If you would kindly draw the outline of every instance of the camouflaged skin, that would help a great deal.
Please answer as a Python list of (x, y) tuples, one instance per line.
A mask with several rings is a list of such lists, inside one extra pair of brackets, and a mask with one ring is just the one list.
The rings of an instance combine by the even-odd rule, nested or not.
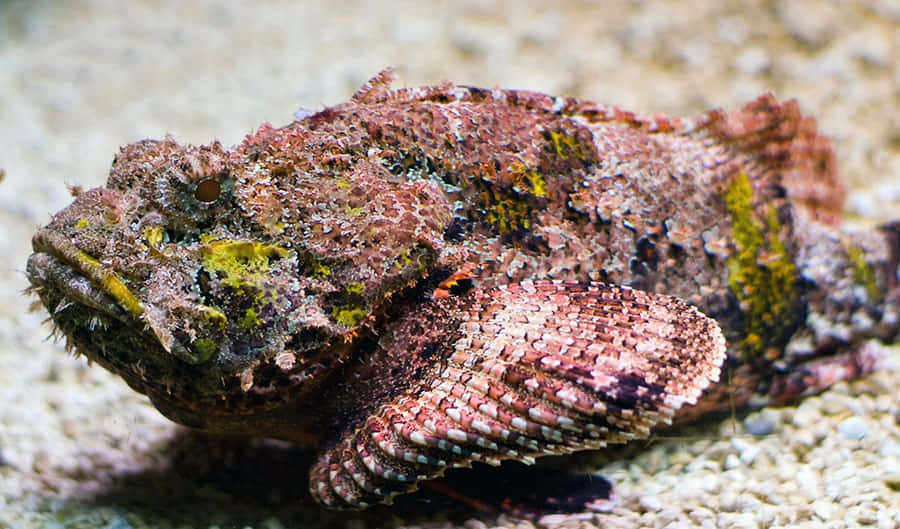
[(830, 143), (792, 101), (780, 102), (768, 94), (733, 111), (713, 111), (693, 119), (644, 118), (612, 106), (525, 91), (481, 89), (450, 84), (393, 90), (385, 70), (345, 103), (310, 114), (280, 129), (266, 124), (233, 149), (146, 140), (122, 148), (105, 187), (73, 192), (76, 200), (36, 233), (27, 276), (69, 347), (118, 374), (174, 421), (209, 430), (276, 437), (320, 449), (311, 473), (311, 492), (324, 506), (353, 509), (388, 500), (451, 467), (568, 452), (649, 435), (653, 428), (756, 398), (756, 402), (783, 402), (875, 368), (878, 340), (891, 341), (898, 335), (898, 225), (849, 236), (838, 229), (843, 196)]

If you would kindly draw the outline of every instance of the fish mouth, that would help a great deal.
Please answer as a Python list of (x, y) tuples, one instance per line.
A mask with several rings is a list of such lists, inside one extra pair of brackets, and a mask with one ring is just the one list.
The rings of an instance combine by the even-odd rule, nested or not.
[[(68, 335), (73, 334), (77, 327), (87, 326), (91, 332), (107, 318), (116, 321), (122, 329), (134, 330), (140, 327), (149, 333), (135, 332), (137, 336), (152, 338), (166, 353), (170, 353), (190, 364), (199, 364), (209, 359), (212, 354), (200, 355), (186, 347), (176, 339), (169, 328), (160, 324), (160, 310), (143, 304), (116, 273), (108, 266), (79, 248), (68, 237), (56, 231), (43, 228), (34, 235), (32, 242), (34, 251), (27, 264), (26, 271), (33, 290), (39, 295), (54, 321)], [(225, 318), (219, 311), (209, 309), (202, 315), (209, 318)], [(74, 306), (82, 310), (67, 310)], [(136, 320), (141, 320), (137, 327)]]
[(47, 304), (48, 311), (55, 313), (60, 311), (71, 303), (76, 303), (127, 324), (140, 316), (145, 312), (139, 300), (116, 274), (98, 260), (77, 247), (69, 238), (59, 232), (43, 229), (36, 233), (32, 240), (34, 252), (28, 260), (26, 271), (29, 280), (39, 293), (43, 290), (47, 296), (42, 295), (42, 301), (49, 301), (49, 297), (59, 297), (56, 308)]
[[(45, 228), (38, 231), (33, 238), (33, 252), (26, 265), (26, 274), (31, 286), (29, 291), (37, 295), (51, 317), (53, 324), (53, 336), (64, 336), (66, 350), (85, 357), (123, 378), (133, 388), (142, 393), (152, 390), (152, 379), (142, 374), (141, 362), (148, 348), (160, 347), (151, 333), (146, 332), (142, 321), (145, 315), (140, 303), (120, 278), (109, 267), (79, 248), (70, 238), (59, 232)], [(154, 374), (164, 373), (167, 367), (162, 365)]]
[(142, 305), (124, 283), (110, 268), (80, 249), (66, 235), (45, 228), (37, 232), (33, 239), (33, 252), (26, 265), (26, 274), (31, 286), (30, 291), (37, 295), (51, 316), (54, 326), (53, 336), (64, 336), (67, 350), (83, 356), (122, 378), (133, 389), (150, 397), (160, 409), (168, 410), (167, 415), (182, 423), (203, 426), (202, 417), (193, 415), (195, 405), (193, 372), (187, 373), (188, 365), (167, 349), (147, 321), (154, 310), (151, 305)]

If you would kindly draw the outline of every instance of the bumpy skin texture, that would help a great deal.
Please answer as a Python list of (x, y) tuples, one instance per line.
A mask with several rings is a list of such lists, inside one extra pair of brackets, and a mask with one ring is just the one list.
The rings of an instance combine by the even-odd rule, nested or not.
[(105, 187), (75, 193), (75, 201), (36, 234), (26, 273), (67, 344), (122, 377), (174, 420), (198, 428), (287, 439), (320, 450), (309, 481), (313, 495), (326, 507), (357, 508), (387, 500), (452, 467), (569, 452), (647, 436), (652, 428), (746, 401), (783, 402), (867, 372), (877, 364), (877, 340), (892, 341), (898, 333), (898, 227), (894, 225), (849, 237), (837, 228), (843, 196), (830, 144), (792, 101), (781, 103), (768, 94), (734, 111), (714, 111), (692, 119), (645, 119), (615, 107), (531, 92), (470, 88), (450, 84), (392, 91), (388, 70), (363, 87), (349, 102), (304, 117), (281, 129), (265, 125), (234, 149), (146, 140), (122, 148)]

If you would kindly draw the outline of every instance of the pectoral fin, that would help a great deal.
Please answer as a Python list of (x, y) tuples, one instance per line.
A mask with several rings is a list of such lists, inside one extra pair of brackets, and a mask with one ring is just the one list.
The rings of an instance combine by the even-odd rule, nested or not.
[(410, 347), (428, 351), (428, 365), (409, 389), (375, 408), (374, 412), (322, 454), (311, 471), (311, 492), (323, 505), (335, 508), (358, 508), (387, 501), (393, 496), (414, 489), (418, 481), (442, 475), (448, 468), (469, 466), (474, 460), (496, 465), (507, 458), (531, 463), (536, 456), (567, 453), (648, 436), (653, 426), (668, 422), (676, 409), (695, 402), (705, 387), (717, 380), (727, 345), (716, 323), (679, 299), (603, 284), (535, 282), (482, 291), (431, 302), (425, 310), (408, 315), (394, 325), (384, 347), (398, 349), (397, 354), (410, 354)]

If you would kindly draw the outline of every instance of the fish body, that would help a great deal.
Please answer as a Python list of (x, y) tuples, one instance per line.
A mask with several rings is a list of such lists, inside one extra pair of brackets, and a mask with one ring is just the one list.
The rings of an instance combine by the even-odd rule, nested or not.
[(349, 102), (306, 115), (280, 129), (265, 124), (234, 149), (146, 140), (121, 148), (105, 186), (82, 192), (35, 235), (26, 274), (68, 345), (123, 378), (173, 420), (196, 428), (284, 439), (319, 450), (309, 478), (312, 495), (327, 508), (359, 508), (386, 501), (453, 467), (577, 451), (648, 436), (655, 427), (686, 420), (731, 404), (785, 402), (875, 369), (878, 343), (894, 341), (898, 332), (898, 225), (850, 235), (838, 227), (843, 198), (831, 144), (793, 101), (780, 102), (768, 94), (732, 111), (715, 110), (694, 118), (644, 118), (613, 106), (531, 92), (444, 85), (394, 90), (387, 70), (362, 87)]

